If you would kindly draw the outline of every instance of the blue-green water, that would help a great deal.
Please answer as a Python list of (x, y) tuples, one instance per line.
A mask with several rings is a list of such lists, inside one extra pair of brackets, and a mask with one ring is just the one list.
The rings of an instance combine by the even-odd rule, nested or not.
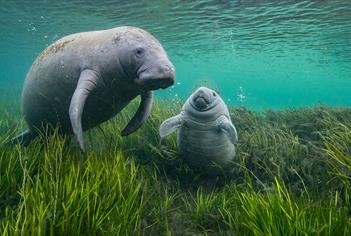
[(42, 50), (52, 42), (65, 35), (77, 32), (111, 28), (123, 25), (131, 25), (144, 28), (158, 38), (165, 48), (176, 68), (177, 82), (173, 88), (157, 92), (158, 96), (170, 98), (185, 98), (200, 84), (217, 88), (224, 100), (235, 106), (242, 105), (256, 109), (297, 107), (322, 104), (336, 106), (351, 106), (351, 0), (304, 0), (248, 0), (186, 1), (182, 0), (134, 1), (113, 1), (109, 0), (99, 1), (53, 1), (47, 0), (23, 1), (12, 1), (0, 0), (0, 93), (20, 93), (25, 75), (33, 61)]

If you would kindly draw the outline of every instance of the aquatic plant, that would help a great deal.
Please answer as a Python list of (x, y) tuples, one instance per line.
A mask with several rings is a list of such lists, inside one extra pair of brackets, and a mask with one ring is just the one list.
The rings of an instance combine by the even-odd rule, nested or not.
[(128, 106), (119, 116), (95, 129), (86, 132), (87, 154), (81, 157), (75, 140), (55, 134), (49, 139), (42, 137), (26, 148), (6, 145), (4, 141), (21, 130), (23, 125), (17, 109), (0, 104), (0, 230), (3, 235), (31, 234), (36, 235), (94, 235), (98, 234), (119, 235), (180, 235), (186, 233), (196, 235), (345, 235), (351, 234), (350, 199), (350, 146), (351, 122), (349, 109), (317, 107), (279, 111), (256, 112), (243, 108), (231, 109), (232, 119), (238, 130), (239, 140), (236, 159), (230, 173), (216, 177), (194, 172), (176, 153), (176, 135), (161, 141), (158, 136), (159, 124), (165, 119), (179, 112), (181, 102), (171, 104), (167, 101), (156, 102), (151, 116), (141, 130), (123, 139), (119, 134), (137, 107), (137, 101)]
[(329, 132), (329, 133), (322, 136), (325, 147), (324, 146), (323, 150), (328, 156), (328, 162), (332, 168), (331, 172), (335, 175), (336, 178), (341, 180), (344, 185), (343, 191), (349, 191), (351, 184), (351, 126), (348, 126), (342, 123), (335, 123), (333, 127)]

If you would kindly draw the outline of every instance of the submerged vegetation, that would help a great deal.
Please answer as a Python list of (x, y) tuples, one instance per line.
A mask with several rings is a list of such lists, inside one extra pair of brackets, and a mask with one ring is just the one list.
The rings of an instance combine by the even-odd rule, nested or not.
[(21, 131), (19, 112), (15, 108), (20, 106), (0, 105), (0, 231), (4, 235), (64, 235), (255, 235), (351, 235), (351, 109), (316, 107), (276, 111), (256, 112), (243, 108), (230, 109), (233, 122), (238, 130), (239, 143), (236, 147), (237, 153), (231, 172), (216, 177), (194, 172), (177, 156), (175, 135), (161, 142), (158, 135), (158, 128), (163, 120), (179, 112), (180, 103), (156, 102), (150, 119), (137, 132), (127, 137), (121, 137), (120, 132), (132, 116), (138, 103), (133, 103), (114, 119), (85, 133), (88, 153), (84, 156), (80, 156), (78, 147), (73, 139), (56, 135), (48, 139), (41, 137), (26, 148), (5, 145), (6, 140)]

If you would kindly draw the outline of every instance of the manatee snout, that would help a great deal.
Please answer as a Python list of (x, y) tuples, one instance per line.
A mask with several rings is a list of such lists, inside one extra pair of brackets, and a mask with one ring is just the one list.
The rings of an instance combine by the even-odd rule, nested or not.
[(160, 63), (159, 65), (151, 67), (145, 69), (140, 72), (138, 78), (136, 79), (136, 83), (140, 84), (142, 86), (147, 89), (154, 90), (160, 88), (164, 89), (174, 84), (175, 80), (175, 71), (174, 67), (171, 63), (163, 64)]
[(194, 93), (192, 100), (192, 102), (195, 106), (197, 108), (200, 110), (206, 109), (210, 104), (211, 102), (211, 95), (210, 91), (207, 90), (209, 89), (205, 89), (201, 87)]

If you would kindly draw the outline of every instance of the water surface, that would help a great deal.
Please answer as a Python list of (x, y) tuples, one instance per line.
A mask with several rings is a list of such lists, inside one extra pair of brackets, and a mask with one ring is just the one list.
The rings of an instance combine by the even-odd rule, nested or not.
[(184, 99), (199, 85), (206, 85), (217, 89), (226, 102), (235, 106), (242, 105), (256, 109), (297, 107), (322, 104), (334, 106), (351, 106), (351, 1), (347, 0), (294, 0), (245, 0), (187, 1), (183, 0), (133, 1), (120, 0), (116, 1), (105, 0), (101, 1), (51, 1), (47, 0), (23, 1), (10, 1), (0, 0), (0, 93), (12, 93), (19, 94), (25, 75), (34, 59), (46, 46), (63, 36), (71, 33), (109, 28), (124, 25), (129, 25), (141, 27), (155, 35), (163, 44), (176, 68), (177, 74), (177, 84), (172, 88), (157, 92), (158, 96), (171, 99), (180, 98)]

